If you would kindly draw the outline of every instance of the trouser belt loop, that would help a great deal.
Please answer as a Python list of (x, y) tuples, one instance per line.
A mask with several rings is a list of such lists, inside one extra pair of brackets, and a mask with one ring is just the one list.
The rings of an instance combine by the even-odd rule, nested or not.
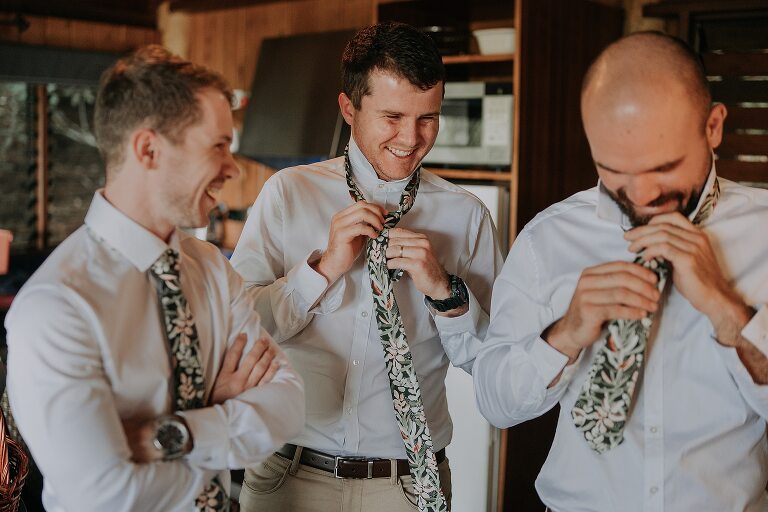
[(303, 446), (297, 446), (289, 469), (289, 473), (292, 477), (296, 475), (299, 468), (301, 455), (303, 450)]
[(390, 462), (391, 466), (390, 479), (392, 485), (395, 486), (399, 483), (398, 473), (397, 469), (397, 459), (391, 459)]

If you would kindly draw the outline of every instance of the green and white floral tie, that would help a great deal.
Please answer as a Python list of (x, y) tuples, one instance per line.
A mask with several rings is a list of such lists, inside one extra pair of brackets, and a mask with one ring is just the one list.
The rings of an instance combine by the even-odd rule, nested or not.
[[(572, 418), (577, 428), (581, 430), (589, 446), (598, 453), (605, 453), (623, 442), (625, 429), (633, 397), (645, 356), (646, 347), (654, 316), (650, 315), (640, 320), (613, 320), (608, 323), (608, 334), (603, 344), (598, 350), (580, 394), (572, 410)], [(644, 261), (641, 253), (633, 262), (655, 271), (658, 277), (657, 288), (663, 293), (671, 271), (669, 263), (661, 258)], [(712, 189), (704, 200), (693, 221), (697, 225), (705, 221), (713, 211), (720, 194), (719, 181), (715, 178)]]
[[(398, 209), (385, 215), (384, 227), (376, 239), (369, 239), (366, 246), (366, 255), (373, 295), (376, 319), (384, 353), (396, 418), (406, 450), (419, 512), (447, 512), (447, 503), (440, 487), (439, 475), (431, 436), (428, 427), (415, 368), (397, 303), (395, 299), (393, 285), (402, 275), (402, 270), (388, 270), (386, 252), (389, 242), (389, 232), (412, 207), (419, 187), (420, 167), (414, 173), (401, 196)], [(356, 201), (365, 201), (364, 197), (353, 180), (349, 155), (345, 152), (346, 179), (351, 197)]]
[[(201, 362), (199, 340), (192, 312), (180, 286), (179, 255), (174, 249), (167, 249), (152, 266), (150, 274), (155, 280), (163, 314), (166, 335), (170, 348), (173, 378), (172, 399), (172, 409), (177, 411), (204, 408), (205, 378)], [(207, 512), (229, 511), (229, 499), (220, 480), (216, 476), (197, 498), (195, 504), (195, 510)]]

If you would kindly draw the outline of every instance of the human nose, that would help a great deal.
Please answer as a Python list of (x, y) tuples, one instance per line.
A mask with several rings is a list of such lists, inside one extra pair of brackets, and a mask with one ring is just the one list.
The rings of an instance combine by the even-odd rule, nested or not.
[(399, 132), (399, 139), (401, 143), (409, 148), (412, 148), (416, 146), (419, 138), (418, 128), (418, 124), (416, 121), (406, 120), (401, 124)]
[(231, 152), (227, 149), (227, 154), (223, 163), (222, 170), (222, 174), (225, 180), (233, 179), (237, 179), (241, 174), (241, 170), (234, 158)]
[(630, 183), (626, 188), (626, 194), (628, 198), (634, 205), (642, 207), (650, 204), (660, 197), (662, 191), (656, 182), (650, 176), (637, 176), (632, 179)]

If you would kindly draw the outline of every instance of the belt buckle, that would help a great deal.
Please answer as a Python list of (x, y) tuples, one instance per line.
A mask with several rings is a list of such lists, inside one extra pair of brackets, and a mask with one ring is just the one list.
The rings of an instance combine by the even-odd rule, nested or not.
[(367, 462), (367, 477), (359, 477), (358, 479), (373, 479), (373, 470), (374, 460), (367, 460), (364, 458), (334, 456), (334, 469), (333, 474), (335, 479), (341, 479), (356, 478), (354, 477), (347, 477), (339, 476), (338, 472), (339, 466), (339, 461), (350, 461)]

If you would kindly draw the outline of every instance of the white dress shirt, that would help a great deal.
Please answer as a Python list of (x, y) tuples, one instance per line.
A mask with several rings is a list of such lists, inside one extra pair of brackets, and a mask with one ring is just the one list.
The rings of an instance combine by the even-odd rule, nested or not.
[[(195, 498), (217, 472), (228, 489), (228, 468), (240, 468), (260, 462), (278, 446), (297, 434), (303, 423), (303, 388), (300, 377), (286, 364), (269, 383), (253, 388), (222, 404), (183, 412), (194, 440), (194, 450), (178, 461), (134, 464), (120, 420), (153, 418), (170, 412), (172, 378), (169, 353), (155, 285), (147, 270), (169, 246), (112, 206), (97, 191), (83, 225), (53, 252), (15, 298), (6, 320), (9, 350), (8, 383), (10, 401), (19, 429), (44, 477), (43, 501), (48, 512), (123, 511), (192, 511)], [(195, 319), (204, 371), (207, 402), (226, 350), (241, 332), (248, 335), (247, 351), (258, 338), (266, 336), (242, 281), (217, 248), (176, 230), (169, 245), (180, 253), (181, 284)]]
[[(405, 450), (395, 417), (380, 337), (376, 323), (370, 281), (363, 253), (350, 270), (329, 287), (325, 278), (308, 266), (327, 245), (332, 216), (353, 203), (345, 180), (344, 157), (315, 164), (282, 170), (269, 179), (253, 206), (232, 259), (234, 268), (243, 276), (253, 295), (264, 326), (280, 344), (306, 382), (307, 420), (303, 433), (291, 442), (333, 454), (405, 459)], [(428, 172), (422, 172), (420, 186), (413, 207), (397, 226), (428, 235), (435, 254), (448, 273), (463, 277), (471, 296), (469, 312), (456, 320), (433, 315), (406, 272), (394, 288), (414, 362), (436, 451), (450, 443), (452, 428), (447, 406), (444, 381), (449, 361), (469, 372), (487, 327), (492, 283), (503, 263), (490, 213), (474, 195)], [(380, 179), (352, 140), (349, 151), (354, 178), (367, 200), (394, 210), (410, 177), (389, 183)]]
[[(520, 232), (493, 290), (491, 321), (484, 349), (473, 366), (477, 400), (482, 413), (496, 426), (508, 427), (541, 415), (559, 402), (561, 406), (555, 440), (535, 485), (543, 502), (556, 512), (768, 511), (765, 489), (768, 478), (768, 449), (765, 420), (768, 416), (768, 387), (755, 384), (733, 348), (725, 348), (714, 339), (711, 323), (672, 286), (663, 306), (655, 338), (649, 340), (649, 352), (622, 444), (602, 455), (591, 450), (571, 419), (571, 410), (579, 394), (600, 342), (583, 351), (575, 364), (565, 367), (568, 359), (539, 337), (543, 330), (566, 313), (581, 272), (588, 267), (616, 260), (633, 261), (622, 232), (632, 226), (600, 186), (577, 194), (543, 211)], [(712, 216), (701, 225), (710, 238), (720, 267), (749, 305), (768, 303), (768, 238), (761, 233), (768, 224), (768, 191), (748, 188), (720, 178), (722, 193)], [(563, 370), (560, 381), (551, 388), (546, 387)], [(713, 168), (706, 186), (711, 188), (715, 174)]]

